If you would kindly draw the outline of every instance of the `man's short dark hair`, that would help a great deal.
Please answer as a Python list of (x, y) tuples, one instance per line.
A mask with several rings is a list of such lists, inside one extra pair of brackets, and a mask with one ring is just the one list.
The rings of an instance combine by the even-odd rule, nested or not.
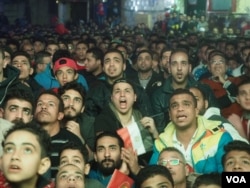
[(26, 131), (31, 133), (35, 135), (39, 144), (41, 148), (41, 158), (48, 157), (50, 156), (51, 139), (50, 136), (47, 131), (42, 128), (34, 122), (25, 123), (21, 122), (17, 122), (16, 124), (7, 131), (4, 137), (4, 141), (2, 143), (3, 148), (4, 146), (5, 141), (10, 134), (16, 131)]
[(139, 56), (139, 55), (143, 53), (148, 53), (150, 56), (152, 60), (153, 58), (153, 53), (149, 50), (142, 50), (140, 51), (139, 51), (137, 55), (137, 60)]
[(95, 143), (94, 152), (96, 152), (96, 149), (98, 140), (104, 137), (109, 137), (116, 138), (118, 140), (118, 144), (120, 147), (120, 148), (124, 147), (124, 142), (120, 136), (114, 131), (114, 132), (113, 132), (106, 131), (102, 132), (96, 136)]
[(102, 50), (98, 47), (93, 47), (89, 49), (88, 49), (86, 53), (92, 53), (94, 58), (97, 60), (100, 60), (102, 65), (103, 65), (103, 60), (104, 54)]
[(135, 184), (137, 188), (140, 188), (143, 182), (149, 178), (153, 177), (157, 175), (160, 175), (167, 178), (171, 183), (174, 188), (174, 181), (170, 172), (166, 167), (158, 165), (149, 165), (147, 166), (146, 166), (140, 170), (135, 179)]
[[(195, 108), (196, 106), (197, 108), (197, 101), (193, 93), (188, 90), (189, 89), (178, 88), (177, 90), (176, 88), (170, 96), (169, 101), (169, 106), (170, 104), (170, 102), (173, 97), (173, 96), (181, 94), (187, 94), (191, 96), (193, 100)], [(170, 108), (170, 106), (168, 107)]]
[(202, 185), (216, 185), (221, 186), (222, 182), (221, 181), (222, 177), (221, 179), (221, 174), (217, 173), (210, 173), (206, 174), (203, 174), (198, 176), (195, 181), (193, 185), (193, 188), (198, 188)]
[(16, 90), (12, 90), (8, 92), (7, 91), (6, 98), (5, 96), (4, 100), (1, 105), (2, 108), (5, 109), (8, 101), (14, 99), (22, 100), (26, 101), (30, 103), (32, 107), (32, 112), (33, 114), (34, 106), (34, 99), (35, 101), (33, 94), (28, 91), (24, 89), (14, 89)]
[(65, 85), (58, 88), (58, 93), (61, 97), (67, 90), (74, 90), (76, 91), (81, 95), (83, 104), (84, 106), (86, 94), (86, 91), (82, 84), (79, 83), (75, 81), (71, 81), (73, 82), (69, 82), (65, 84)]
[(37, 98), (38, 100), (41, 96), (46, 94), (51, 95), (55, 97), (59, 100), (59, 105), (58, 106), (59, 112), (64, 112), (64, 105), (63, 101), (60, 96), (61, 95), (59, 95), (54, 91), (51, 89), (47, 90), (43, 90), (38, 96)]
[(185, 53), (187, 55), (188, 59), (188, 61), (189, 65), (191, 61), (190, 60), (189, 55), (187, 50), (183, 48), (179, 48), (175, 49), (172, 51), (169, 59), (171, 65), (171, 62), (172, 56), (176, 54), (177, 53)]
[(43, 62), (43, 58), (46, 57), (51, 57), (51, 54), (49, 52), (45, 51), (41, 51), (35, 54), (35, 64), (37, 65), (38, 64), (42, 64)]
[(31, 62), (31, 58), (29, 54), (27, 52), (23, 51), (17, 51), (15, 52), (14, 52), (11, 58), (11, 61), (13, 61), (13, 59), (17, 56), (23, 56), (27, 58), (30, 65), (31, 66), (32, 66)]
[(237, 89), (237, 95), (239, 95), (239, 89), (242, 85), (249, 84), (250, 84), (250, 80), (249, 79), (245, 79), (243, 80), (238, 84)]
[(89, 154), (87, 149), (85, 145), (80, 145), (73, 142), (67, 142), (67, 143), (63, 145), (59, 153), (59, 156), (60, 158), (63, 151), (68, 149), (73, 150), (78, 150), (81, 154), (84, 160), (84, 163), (88, 163), (89, 158)]
[(121, 51), (117, 49), (115, 49), (111, 48), (113, 49), (108, 49), (104, 54), (104, 58), (107, 54), (112, 53), (116, 53), (120, 54), (120, 55), (122, 58), (123, 63), (126, 63), (125, 59)]
[(242, 151), (247, 152), (250, 156), (250, 144), (247, 143), (243, 141), (239, 140), (234, 140), (228, 143), (228, 144), (224, 146), (224, 150), (225, 152), (223, 156), (222, 157), (222, 164), (224, 167), (225, 160), (228, 153), (232, 151)]

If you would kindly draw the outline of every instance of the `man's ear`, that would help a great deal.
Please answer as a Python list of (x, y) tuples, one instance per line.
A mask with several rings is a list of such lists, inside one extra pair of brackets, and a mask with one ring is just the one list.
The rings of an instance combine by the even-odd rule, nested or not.
[(64, 116), (64, 113), (63, 112), (59, 112), (58, 114), (58, 118), (56, 119), (61, 120), (62, 120)]
[(87, 175), (89, 174), (90, 168), (90, 164), (88, 163), (86, 164), (85, 165), (84, 170), (84, 174)]
[(77, 80), (79, 75), (78, 74), (76, 71), (74, 78), (74, 80)]
[(4, 114), (4, 109), (2, 108), (0, 108), (0, 118), (3, 118)]
[(45, 157), (41, 159), (38, 171), (38, 174), (41, 175), (48, 171), (48, 170), (51, 166), (51, 162), (49, 157)]
[(190, 170), (187, 164), (185, 166), (185, 173), (187, 177), (190, 173)]
[(29, 73), (29, 75), (32, 75), (34, 71), (34, 70), (31, 66)]
[(94, 159), (97, 163), (97, 157), (95, 152), (94, 155)]
[(208, 107), (208, 100), (206, 100), (204, 101), (205, 105), (205, 109), (209, 108)]
[(83, 113), (85, 108), (85, 106), (83, 106), (81, 110), (81, 113)]
[[(236, 101), (239, 105), (240, 104), (239, 101), (238, 96), (236, 96)], [(1, 109), (1, 108), (0, 107), (0, 109)]]

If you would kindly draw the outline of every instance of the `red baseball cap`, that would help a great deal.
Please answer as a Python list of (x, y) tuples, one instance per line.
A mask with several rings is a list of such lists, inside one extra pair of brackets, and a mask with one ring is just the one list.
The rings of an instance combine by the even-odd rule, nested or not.
[(54, 74), (56, 74), (54, 73), (62, 67), (66, 67), (65, 66), (72, 68), (72, 69), (77, 70), (77, 66), (75, 61), (73, 59), (67, 58), (61, 58), (57, 60), (54, 65), (53, 70)]

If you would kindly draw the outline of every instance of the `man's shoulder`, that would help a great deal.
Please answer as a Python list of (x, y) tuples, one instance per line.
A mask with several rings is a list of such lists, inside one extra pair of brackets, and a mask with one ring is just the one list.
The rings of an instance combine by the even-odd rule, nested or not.
[(105, 186), (98, 181), (99, 180), (89, 178), (85, 178), (85, 186), (88, 188), (105, 188)]

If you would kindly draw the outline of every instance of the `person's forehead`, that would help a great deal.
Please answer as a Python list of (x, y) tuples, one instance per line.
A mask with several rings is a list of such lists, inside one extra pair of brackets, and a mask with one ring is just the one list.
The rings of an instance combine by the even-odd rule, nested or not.
[(104, 136), (100, 138), (99, 138), (97, 142), (98, 145), (103, 145), (104, 143), (110, 145), (118, 145), (118, 139), (114, 137), (108, 136)]
[(12, 98), (13, 99), (9, 99), (7, 102), (7, 106), (14, 105), (22, 107), (25, 107), (32, 108), (32, 104), (28, 101), (24, 99)]
[(141, 57), (146, 57), (144, 56), (148, 57), (152, 57), (151, 56), (149, 52), (143, 52), (139, 54), (138, 58)]
[(122, 83), (116, 83), (113, 88), (115, 89), (124, 88), (132, 88), (132, 86), (128, 83), (120, 82)]
[(62, 95), (68, 95), (80, 97), (82, 98), (80, 93), (76, 90), (72, 89), (65, 90), (65, 93)]
[(172, 97), (170, 100), (170, 102), (174, 102), (178, 100), (179, 101), (189, 100), (192, 101), (192, 96), (188, 94), (184, 93), (180, 93), (182, 94), (177, 94), (173, 96)]
[(224, 57), (221, 55), (217, 54), (213, 56), (209, 59), (211, 60), (216, 59), (224, 59), (225, 61), (225, 57)]
[(201, 91), (197, 88), (191, 88), (189, 89), (195, 96), (199, 97), (203, 95), (202, 94)]
[(54, 102), (58, 102), (59, 100), (57, 97), (51, 94), (42, 94), (38, 99), (38, 101), (43, 100), (49, 100)]
[(75, 70), (71, 67), (67, 66), (63, 66), (61, 67), (56, 71), (62, 71)]
[(27, 60), (28, 61), (29, 60), (26, 56), (22, 55), (18, 55), (14, 57), (13, 60), (13, 61), (17, 60), (21, 60), (19, 59), (23, 60)]
[(240, 158), (249, 158), (250, 160), (250, 155), (247, 151), (243, 151), (235, 149), (236, 150), (233, 150), (227, 153), (226, 156), (226, 160), (230, 158), (230, 159), (233, 158), (233, 159)]
[(8, 143), (12, 143), (10, 142), (22, 144), (24, 143), (27, 144), (32, 144), (34, 146), (39, 148), (40, 145), (37, 138), (37, 135), (34, 134), (28, 131), (24, 130), (17, 130), (9, 134), (5, 140), (4, 144)]
[(120, 59), (122, 59), (122, 55), (120, 53), (116, 52), (109, 52), (111, 53), (107, 53), (104, 57), (104, 59), (106, 59), (112, 57), (116, 57)]
[(239, 90), (241, 90), (250, 89), (250, 83), (245, 83), (247, 84), (244, 84), (240, 86), (239, 85)]
[(188, 55), (184, 52), (175, 52), (177, 53), (173, 53), (171, 57), (172, 58), (178, 58), (182, 57), (183, 59), (183, 57), (187, 59), (188, 59)]
[(83, 157), (80, 151), (76, 149), (66, 149), (62, 151), (61, 156), (60, 158), (65, 157), (71, 158), (72, 157), (78, 157), (82, 159)]
[(179, 159), (183, 159), (182, 158), (181, 154), (175, 151), (164, 151), (160, 154), (159, 159), (164, 158), (167, 156), (170, 157), (174, 157)]

